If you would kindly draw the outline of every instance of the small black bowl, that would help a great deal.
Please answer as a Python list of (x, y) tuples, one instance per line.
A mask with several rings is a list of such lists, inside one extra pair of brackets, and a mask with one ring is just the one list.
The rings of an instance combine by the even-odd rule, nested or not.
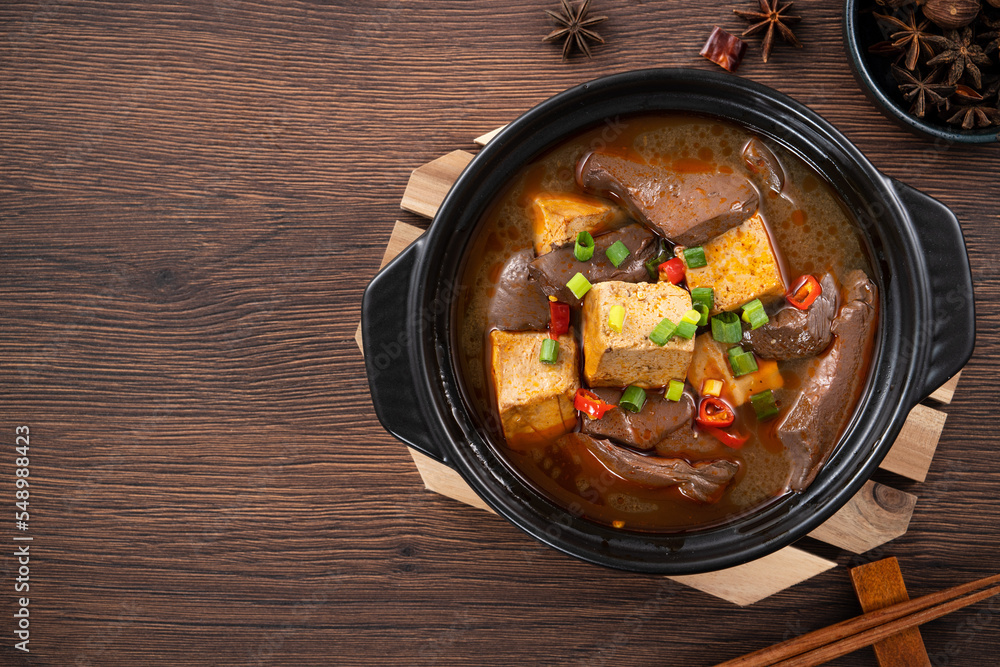
[(971, 130), (954, 129), (941, 122), (930, 121), (918, 118), (908, 112), (909, 104), (903, 98), (891, 73), (891, 62), (887, 59), (868, 53), (869, 46), (885, 39), (874, 20), (866, 20), (860, 13), (860, 8), (866, 0), (845, 0), (844, 13), (844, 41), (849, 60), (855, 75), (865, 93), (885, 115), (911, 131), (924, 136), (948, 142), (986, 144), (1000, 141), (1000, 127), (986, 128)]

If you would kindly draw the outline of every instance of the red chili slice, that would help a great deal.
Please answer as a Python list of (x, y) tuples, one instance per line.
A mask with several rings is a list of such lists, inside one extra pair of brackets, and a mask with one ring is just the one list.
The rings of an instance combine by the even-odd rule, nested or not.
[(798, 309), (805, 310), (822, 294), (822, 288), (819, 282), (814, 276), (806, 274), (800, 277), (794, 284), (785, 297), (789, 304)]
[(704, 430), (717, 439), (724, 445), (733, 449), (740, 449), (747, 441), (750, 435), (729, 432), (718, 428), (710, 427), (706, 427)]
[(602, 418), (607, 411), (616, 407), (615, 405), (604, 401), (594, 393), (579, 387), (574, 397), (574, 407), (578, 410), (586, 414), (590, 417), (596, 419)]
[(713, 397), (706, 397), (701, 400), (699, 407), (699, 413), (696, 420), (701, 426), (716, 428), (724, 428), (732, 425), (735, 420), (735, 414), (731, 407), (720, 399)]
[(659, 276), (661, 281), (667, 281), (675, 285), (681, 282), (685, 276), (685, 267), (682, 261), (678, 258), (674, 258), (658, 265)]
[(568, 333), (570, 320), (570, 305), (560, 302), (550, 302), (550, 315), (549, 334), (551, 339), (558, 339), (559, 337)]

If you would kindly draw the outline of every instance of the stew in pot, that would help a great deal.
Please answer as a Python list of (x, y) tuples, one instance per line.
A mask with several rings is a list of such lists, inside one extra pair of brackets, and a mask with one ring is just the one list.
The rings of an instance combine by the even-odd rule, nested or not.
[(851, 217), (831, 187), (799, 158), (772, 142), (725, 121), (686, 115), (634, 117), (581, 134), (526, 166), (488, 212), (466, 258), (457, 309), (458, 355), (466, 397), (514, 469), (536, 488), (569, 511), (607, 525), (631, 530), (672, 532), (726, 521), (808, 487), (835, 447), (864, 389), (876, 332), (878, 301), (869, 263)]

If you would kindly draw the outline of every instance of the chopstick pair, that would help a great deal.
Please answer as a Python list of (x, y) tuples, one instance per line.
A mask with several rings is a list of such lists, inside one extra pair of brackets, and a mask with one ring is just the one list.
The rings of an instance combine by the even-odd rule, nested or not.
[(814, 667), (884, 639), (1000, 593), (1000, 574), (992, 576), (876, 610), (717, 665), (715, 667)]

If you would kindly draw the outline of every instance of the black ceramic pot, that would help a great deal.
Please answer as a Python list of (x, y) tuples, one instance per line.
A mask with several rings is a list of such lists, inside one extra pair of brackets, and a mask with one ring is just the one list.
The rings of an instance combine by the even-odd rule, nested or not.
[[(475, 157), (448, 194), (429, 230), (374, 278), (364, 295), (362, 318), (366, 366), (376, 414), (388, 431), (412, 447), (454, 468), (493, 509), (532, 536), (562, 551), (594, 563), (647, 573), (688, 574), (733, 566), (766, 555), (802, 537), (833, 514), (859, 490), (887, 453), (911, 408), (961, 368), (971, 356), (974, 343), (974, 309), (971, 276), (962, 233), (955, 216), (939, 202), (878, 172), (842, 134), (806, 107), (773, 90), (733, 75), (681, 69), (651, 69), (609, 76), (576, 87), (545, 101), (509, 125)], [(568, 513), (521, 481), (462, 400), (453, 351), (454, 328), (453, 297), (461, 261), (485, 210), (524, 164), (564, 139), (612, 119), (659, 111), (681, 111), (714, 116), (739, 123), (793, 151), (829, 180), (855, 214), (871, 256), (880, 298), (880, 324), (870, 377), (853, 420), (830, 459), (809, 489), (725, 525), (670, 535), (615, 530)]]

